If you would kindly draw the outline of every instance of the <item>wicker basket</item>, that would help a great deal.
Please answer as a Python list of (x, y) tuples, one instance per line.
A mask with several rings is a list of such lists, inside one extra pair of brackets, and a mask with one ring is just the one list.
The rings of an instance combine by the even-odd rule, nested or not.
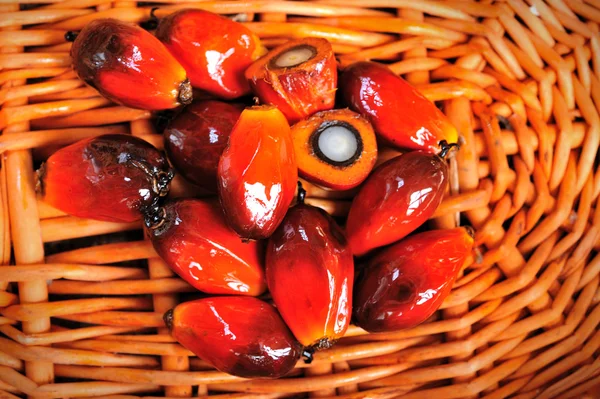
[[(140, 3), (115, 0), (0, 0), (0, 151), (4, 153), (0, 181), (0, 269), (0, 396), (133, 398), (145, 395), (173, 397), (268, 398), (295, 396), (354, 398), (600, 398), (600, 310), (600, 174), (597, 154), (600, 141), (600, 0), (443, 0), (208, 1), (152, 0)], [(82, 138), (107, 133), (132, 133), (161, 146), (162, 141), (150, 122), (151, 113), (112, 105), (76, 78), (70, 69), (69, 46), (63, 35), (97, 17), (113, 17), (134, 22), (147, 21), (154, 6), (159, 17), (181, 7), (196, 7), (238, 17), (272, 47), (291, 37), (318, 36), (330, 39), (342, 65), (358, 59), (383, 60), (440, 105), (463, 135), (462, 151), (451, 161), (451, 190), (430, 223), (436, 228), (450, 228), (458, 222), (473, 224), (482, 255), (469, 262), (439, 312), (427, 324), (394, 333), (369, 335), (354, 326), (335, 348), (316, 354), (313, 365), (300, 364), (288, 379), (260, 381), (243, 380), (218, 372), (173, 341), (163, 327), (162, 313), (190, 294), (191, 288), (172, 274), (142, 237), (139, 224), (113, 224), (69, 217), (37, 200), (34, 188), (34, 166), (58, 147)], [(347, 211), (350, 198), (308, 185), (308, 201), (342, 217)], [(178, 179), (174, 184), (174, 196), (192, 195), (194, 190)]]

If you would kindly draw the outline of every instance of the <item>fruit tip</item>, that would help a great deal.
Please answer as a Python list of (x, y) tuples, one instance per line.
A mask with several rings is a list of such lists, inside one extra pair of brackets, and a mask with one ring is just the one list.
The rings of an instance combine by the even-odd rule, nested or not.
[(297, 203), (300, 204), (304, 204), (306, 195), (306, 190), (304, 189), (301, 181), (298, 181), (297, 184), (298, 188), (297, 189)]
[(165, 312), (163, 316), (163, 320), (165, 324), (169, 331), (169, 332), (172, 330), (174, 313), (174, 309), (169, 309), (169, 310)]
[(74, 42), (78, 35), (78, 33), (74, 31), (67, 31), (64, 36), (65, 40), (68, 42)]
[(457, 143), (449, 143), (445, 140), (441, 140), (439, 143), (441, 150), (438, 154), (439, 158), (446, 159), (448, 155), (451, 151), (452, 149), (456, 149), (456, 151), (460, 149), (460, 145)]
[(314, 358), (314, 348), (310, 347), (306, 347), (308, 348), (304, 348), (302, 354), (303, 360), (305, 364), (310, 364), (313, 362)]
[(327, 337), (324, 337), (319, 340), (311, 345), (310, 346), (310, 347), (313, 352), (328, 349), (332, 347), (335, 344), (336, 340), (333, 340)]
[(191, 84), (189, 78), (186, 78), (185, 80), (181, 82), (179, 89), (178, 99), (181, 104), (183, 105), (187, 105), (191, 103), (193, 99), (193, 89)]
[(475, 231), (473, 227), (469, 226), (463, 226), (465, 229), (468, 235), (473, 239), (475, 238)]
[(35, 191), (39, 193), (43, 196), (45, 192), (44, 177), (45, 179), (46, 171), (46, 163), (44, 162), (36, 172), (36, 180)]
[(160, 234), (155, 231), (165, 224), (167, 217), (167, 213), (165, 208), (156, 204), (149, 207), (143, 211), (144, 217), (144, 222), (146, 227), (152, 232), (157, 235)]

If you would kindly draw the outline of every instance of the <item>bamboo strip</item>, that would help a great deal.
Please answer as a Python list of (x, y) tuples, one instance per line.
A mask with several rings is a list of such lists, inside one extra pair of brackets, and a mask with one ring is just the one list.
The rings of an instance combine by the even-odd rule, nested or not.
[(51, 242), (81, 237), (111, 233), (136, 229), (140, 227), (140, 222), (126, 223), (116, 223), (77, 218), (70, 216), (63, 216), (65, 217), (47, 219), (40, 222), (41, 232), (43, 242)]
[[(555, 43), (550, 33), (545, 26), (530, 10), (522, 0), (509, 0), (508, 4), (517, 15), (523, 20), (530, 30), (540, 37), (547, 45), (554, 46)], [(559, 26), (562, 27), (556, 19), (549, 8), (543, 2), (538, 0), (533, 1), (529, 0), (530, 4), (535, 5), (536, 9), (540, 15), (541, 19), (545, 20), (555, 27)]]
[(146, 383), (151, 380), (153, 384), (170, 386), (175, 385), (195, 385), (207, 383), (217, 384), (220, 383), (230, 383), (241, 380), (240, 378), (231, 376), (221, 372), (214, 371), (198, 372), (164, 371), (106, 367), (102, 368), (96, 368), (79, 366), (61, 365), (56, 365), (56, 372), (58, 376), (66, 377), (91, 379), (120, 382), (133, 383)]
[(100, 312), (81, 314), (74, 314), (55, 316), (64, 319), (83, 323), (103, 325), (107, 326), (130, 327), (164, 327), (163, 313), (137, 312), (100, 311)]
[(117, 334), (134, 331), (137, 328), (125, 327), (85, 327), (74, 330), (70, 330), (33, 334), (25, 334), (13, 327), (8, 325), (0, 326), (0, 331), (4, 334), (20, 344), (27, 346), (36, 345), (45, 345), (63, 342), (69, 342), (88, 338), (99, 337), (111, 334)]
[(444, 2), (445, 5), (454, 9), (460, 10), (470, 15), (478, 17), (494, 17), (498, 15), (498, 10), (496, 6), (488, 4), (472, 1), (453, 0), (449, 0)]
[(64, 43), (64, 31), (44, 30), (35, 30), (31, 29), (26, 31), (22, 31), (0, 32), (0, 46), (37, 46)]
[(94, 6), (98, 6), (110, 3), (110, 0), (62, 0), (64, 1), (56, 2), (40, 7), (46, 9), (69, 9), (78, 8), (76, 9), (84, 8), (88, 8)]
[(98, 264), (118, 263), (123, 262), (140, 259), (152, 258), (157, 256), (150, 242), (146, 241), (137, 241), (133, 242), (126, 242), (106, 244), (78, 249), (54, 254), (46, 257), (46, 263), (75, 263)]
[(565, 221), (572, 206), (575, 195), (575, 169), (574, 158), (570, 157), (568, 162), (566, 174), (565, 183), (561, 186), (555, 209), (551, 215), (545, 219), (523, 239), (519, 245), (519, 249), (523, 252), (528, 252), (545, 239), (561, 224)]
[(0, 136), (0, 153), (17, 150), (23, 150), (52, 145), (65, 145), (70, 144), (82, 139), (107, 134), (124, 134), (129, 133), (125, 127), (118, 126), (108, 126), (96, 128), (73, 128), (50, 130), (33, 131), (20, 133), (18, 139), (9, 135)]
[(32, 304), (28, 303), (10, 306), (1, 310), (3, 315), (12, 319), (22, 321), (30, 321), (46, 317), (51, 317), (98, 312), (116, 309), (147, 309), (149, 304), (145, 298), (124, 298), (107, 298), (77, 299), (60, 301), (56, 301), (51, 303), (36, 303)]
[[(7, 190), (11, 233), (16, 264), (26, 264), (37, 263), (43, 260), (44, 250), (41, 241), (35, 237), (40, 237), (40, 231), (33, 187), (28, 183), (32, 181), (32, 161), (29, 153), (16, 151), (7, 154), (2, 163), (2, 170), (6, 169), (6, 184), (12, 186), (13, 190)], [(26, 380), (32, 384), (52, 382), (54, 378), (53, 363), (41, 361), (34, 361), (25, 363), (25, 373), (27, 377), (19, 378), (19, 382)], [(19, 284), (19, 303), (24, 304), (42, 302), (49, 300), (44, 280), (38, 280)], [(21, 327), (25, 333), (39, 333), (46, 332), (50, 327), (50, 318), (42, 317), (22, 323)], [(19, 58), (13, 54), (22, 52), (22, 48), (16, 47), (5, 47), (0, 49), (0, 56), (4, 59)], [(5, 126), (2, 134), (16, 134), (29, 129), (27, 123)], [(22, 106), (27, 103), (25, 98), (8, 102), (5, 106)], [(24, 80), (15, 80), (10, 83), (14, 86), (24, 85)], [(13, 11), (19, 6), (8, 6), (3, 11)]]
[(496, 78), (488, 74), (470, 70), (451, 64), (442, 65), (431, 72), (431, 77), (436, 80), (449, 79), (465, 80), (483, 88), (496, 84), (497, 82)]
[(0, 111), (0, 128), (4, 128), (8, 125), (24, 122), (45, 117), (63, 115), (79, 111), (86, 110), (108, 105), (110, 102), (103, 98), (91, 98), (93, 99), (73, 100), (68, 100), (39, 104), (25, 105), (17, 107), (3, 107)]
[(407, 0), (327, 0), (322, 0), (318, 3), (329, 4), (335, 4), (343, 6), (380, 8), (392, 8), (405, 9), (413, 11), (418, 11), (432, 15), (450, 19), (465, 20), (471, 21), (475, 19), (469, 15), (468, 12), (464, 12), (455, 7), (450, 6), (446, 4), (435, 2), (425, 1), (417, 3)]
[(600, 320), (600, 307), (596, 306), (573, 335), (563, 341), (560, 345), (556, 345), (546, 351), (542, 354), (534, 357), (524, 364), (514, 375), (516, 377), (523, 376), (541, 369), (546, 365), (580, 345), (593, 333)]
[(49, 293), (54, 294), (73, 295), (71, 294), (118, 295), (163, 294), (185, 292), (196, 292), (196, 290), (187, 283), (177, 278), (161, 278), (153, 280), (132, 280), (94, 283), (67, 281), (55, 281), (48, 286)]
[(142, 384), (118, 384), (100, 381), (94, 382), (64, 383), (58, 384), (48, 384), (37, 388), (33, 393), (37, 396), (56, 398), (73, 397), (87, 397), (90, 395), (98, 396), (105, 395), (112, 395), (126, 393), (132, 393), (155, 392), (158, 388), (156, 385), (148, 383)]
[(15, 69), (32, 68), (37, 70), (43, 68), (48, 68), (50, 74), (57, 70), (57, 67), (66, 67), (71, 65), (71, 59), (68, 54), (50, 53), (22, 53), (17, 56), (5, 54), (0, 54), (0, 69)]
[[(543, 311), (528, 319), (519, 321), (514, 324), (498, 336), (492, 340), (497, 341), (517, 336), (534, 330), (540, 328), (545, 325), (550, 321), (557, 318), (567, 305), (568, 301), (573, 293), (580, 275), (574, 274), (567, 279), (556, 296), (554, 307)], [(572, 333), (576, 326), (573, 322), (577, 319), (570, 316), (567, 320), (570, 321), (564, 327), (560, 326), (554, 328), (531, 339), (525, 341), (512, 351), (507, 354), (506, 359), (515, 356), (519, 356), (533, 351), (551, 343), (559, 340)], [(573, 316), (579, 315), (583, 318), (583, 314), (577, 312), (578, 306), (588, 304), (590, 302), (583, 297), (575, 303)], [(563, 329), (565, 333), (564, 337), (561, 333)]]
[(31, 103), (37, 103), (49, 101), (55, 101), (69, 99), (79, 99), (90, 98), (98, 96), (98, 92), (94, 89), (88, 86), (85, 86), (74, 89), (57, 93), (50, 94), (38, 95), (29, 98)]
[(68, 70), (65, 68), (31, 68), (27, 69), (12, 70), (0, 72), (0, 85), (4, 84), (11, 80), (17, 80), (33, 78), (52, 77), (60, 75)]
[(60, 22), (43, 25), (39, 27), (40, 29), (61, 30), (69, 31), (70, 30), (80, 30), (88, 23), (94, 20), (102, 18), (115, 18), (123, 21), (140, 23), (149, 17), (149, 11), (141, 8), (129, 8), (125, 9), (119, 8), (113, 8), (102, 11), (100, 11), (67, 19)]
[(58, 117), (45, 118), (32, 121), (31, 126), (36, 129), (56, 129), (76, 127), (86, 127), (117, 124), (123, 122), (129, 122), (133, 120), (150, 118), (150, 112), (143, 110), (139, 110), (118, 106), (116, 107), (110, 107), (73, 113), (69, 115)]
[(0, 280), (12, 282), (23, 282), (39, 280), (51, 280), (64, 279), (90, 282), (103, 281), (101, 282), (119, 279), (127, 279), (142, 278), (147, 276), (146, 272), (140, 269), (134, 268), (128, 268), (117, 266), (113, 267), (109, 266), (96, 266), (80, 264), (45, 263), (36, 265), (16, 266), (9, 268), (0, 268)]
[[(333, 43), (355, 45), (361, 47), (370, 47), (380, 45), (391, 41), (392, 37), (384, 34), (367, 32), (362, 32), (333, 24), (329, 26), (323, 25), (324, 19), (319, 19), (319, 24), (313, 24), (311, 19), (294, 18), (287, 22), (283, 23), (279, 22), (251, 22), (244, 24), (260, 37), (279, 37), (284, 36), (292, 38), (298, 38), (314, 36), (327, 39)], [(344, 17), (344, 20), (351, 18), (356, 17)], [(385, 20), (391, 20), (391, 18), (385, 18)], [(358, 26), (354, 29), (360, 29)], [(447, 37), (444, 39), (452, 39)]]
[[(195, 3), (190, 3), (165, 7), (163, 12), (160, 11), (155, 14), (160, 17), (177, 9), (186, 8), (197, 8), (220, 14), (255, 13), (271, 13), (301, 15), (316, 17), (347, 16), (368, 16), (387, 17), (391, 14), (381, 11), (355, 7), (350, 3), (344, 3), (340, 5), (329, 2), (317, 2), (307, 3), (290, 1), (272, 0), (267, 1), (255, 0), (250, 2), (227, 1), (203, 1)], [(174, 0), (168, 0), (167, 3), (178, 3)], [(162, 0), (154, 0), (161, 3), (166, 3)]]
[(59, 92), (69, 90), (81, 86), (82, 82), (75, 80), (63, 80), (65, 81), (48, 82), (36, 84), (22, 86), (0, 90), (0, 104), (12, 100), (25, 97), (30, 97), (35, 95)]
[(65, 19), (88, 14), (92, 12), (91, 10), (33, 10), (29, 11), (4, 12), (3, 17), (0, 21), (0, 27), (14, 27), (22, 25), (27, 25), (44, 23), (60, 21)]
[[(420, 35), (439, 38), (461, 42), (467, 40), (464, 34), (449, 29), (441, 28), (430, 23), (422, 22), (417, 22), (399, 18), (361, 17), (350, 16), (342, 18), (321, 18), (318, 23), (339, 28), (357, 29), (372, 32), (379, 32), (403, 34)], [(305, 22), (308, 20), (301, 18), (295, 18), (291, 21)]]
[(19, 359), (27, 361), (40, 361), (51, 362), (55, 364), (98, 366), (103, 367), (107, 366), (124, 367), (155, 367), (158, 363), (155, 358), (143, 356), (116, 355), (92, 351), (64, 349), (45, 347), (37, 347), (33, 346), (27, 347), (5, 338), (0, 338), (0, 342), (4, 352)]
[(341, 55), (339, 59), (343, 66), (350, 63), (354, 60), (377, 59), (383, 59), (394, 56), (400, 53), (422, 46), (438, 49), (448, 47), (455, 43), (450, 40), (438, 38), (434, 38), (423, 36), (413, 37), (399, 40), (377, 46), (367, 48)]

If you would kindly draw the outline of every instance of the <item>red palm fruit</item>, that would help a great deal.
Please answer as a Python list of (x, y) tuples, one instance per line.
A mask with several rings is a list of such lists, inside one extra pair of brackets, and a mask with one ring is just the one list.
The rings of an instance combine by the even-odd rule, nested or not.
[(261, 239), (268, 238), (278, 226), (285, 215), (294, 197), (298, 175), (289, 125), (282, 113), (274, 106), (254, 106), (244, 110), (230, 135), (229, 144), (222, 154), (218, 168), (219, 196), (228, 221), (231, 227), (244, 239)]
[(128, 135), (104, 135), (82, 140), (59, 150), (49, 157), (38, 171), (38, 189), (46, 203), (73, 216), (113, 222), (131, 222), (142, 219), (143, 214), (156, 205), (159, 199), (168, 193), (170, 180), (173, 176), (163, 155), (149, 143), (139, 138)]
[(165, 149), (170, 160), (176, 170), (188, 180), (212, 192), (217, 192), (217, 169), (220, 157), (227, 144), (230, 134), (242, 111), (242, 106), (211, 100), (192, 103), (187, 107), (169, 123), (164, 132)]
[(189, 104), (192, 99), (192, 89), (182, 66), (156, 38), (142, 28), (113, 19), (99, 19), (88, 23), (77, 36), (72, 46), (71, 53), (74, 68), (80, 78), (96, 89), (104, 96), (112, 101), (130, 107), (151, 110), (171, 109), (183, 104)]
[(156, 31), (156, 36), (180, 62), (187, 72), (193, 86), (225, 99), (231, 99), (248, 94), (250, 90), (248, 83), (244, 78), (244, 72), (251, 63), (267, 52), (261, 44), (259, 38), (245, 26), (228, 18), (207, 11), (195, 9), (183, 9), (169, 15), (161, 20)]
[(327, 348), (344, 335), (350, 323), (352, 304), (352, 287), (354, 275), (354, 266), (353, 257), (342, 230), (326, 212), (318, 208), (300, 203), (289, 210), (284, 220), (269, 240), (266, 258), (266, 269), (267, 283), (273, 299), (284, 320), (300, 343), (315, 350)]
[(453, 228), (455, 229), (430, 231), (414, 235), (387, 248), (373, 258), (358, 277), (354, 292), (354, 319), (357, 325), (370, 332), (384, 332), (413, 327), (427, 320), (440, 306), (449, 293), (459, 271), (473, 247), (472, 233), (466, 228)]
[(301, 346), (294, 338), (275, 309), (267, 303), (255, 298), (231, 296), (232, 297), (215, 297), (181, 303), (164, 315), (165, 322), (173, 337), (182, 345), (219, 370), (237, 376), (247, 378), (277, 378), (288, 374), (295, 366), (302, 352)]
[(396, 242), (409, 234), (425, 222), (434, 212), (442, 200), (448, 181), (448, 168), (446, 163), (440, 156), (422, 151), (415, 151), (403, 154), (380, 165), (368, 178), (351, 204), (346, 226), (347, 236), (354, 255), (360, 256), (375, 248)]
[(265, 56), (259, 59), (247, 69), (246, 76), (254, 92), (263, 103), (275, 105), (281, 110), (292, 124), (318, 111), (333, 109), (337, 84), (337, 68), (334, 53), (331, 45), (327, 40), (319, 38), (304, 38), (290, 41), (274, 49)]
[(410, 149), (423, 150), (436, 153), (440, 151), (440, 143), (443, 139), (448, 143), (458, 143), (458, 134), (456, 129), (445, 115), (431, 102), (427, 99), (415, 88), (384, 65), (373, 62), (361, 61), (347, 67), (340, 76), (340, 92), (343, 99), (350, 108), (369, 119), (378, 135), (388, 143), (396, 147)]
[(365, 180), (373, 168), (377, 159), (377, 144), (375, 135), (369, 122), (359, 115), (346, 109), (319, 112), (295, 124), (292, 128), (292, 134), (297, 162), (300, 175), (308, 180), (324, 187), (339, 190), (346, 190), (356, 187)]
[(266, 288), (263, 267), (263, 254), (261, 242), (243, 243), (232, 229), (227, 226), (221, 209), (216, 201), (210, 201), (194, 199), (181, 199), (167, 202), (163, 207), (158, 209), (154, 219), (147, 227), (147, 232), (157, 253), (175, 273), (197, 289), (210, 294), (238, 294), (256, 296), (264, 292)]

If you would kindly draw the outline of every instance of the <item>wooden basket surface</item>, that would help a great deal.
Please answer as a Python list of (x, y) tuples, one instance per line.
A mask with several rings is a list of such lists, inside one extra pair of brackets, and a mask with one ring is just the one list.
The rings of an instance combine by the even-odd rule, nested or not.
[[(298, 396), (354, 398), (600, 398), (600, 309), (600, 174), (597, 156), (600, 139), (600, 0), (442, 0), (209, 1), (151, 0), (138, 3), (118, 0), (0, 0), (0, 151), (4, 153), (0, 179), (0, 337), (0, 396), (136, 398), (140, 396), (246, 398)], [(37, 200), (34, 188), (34, 166), (57, 148), (79, 139), (111, 132), (138, 135), (160, 147), (163, 141), (150, 122), (150, 113), (111, 104), (77, 79), (70, 67), (69, 47), (63, 38), (66, 30), (77, 30), (96, 17), (112, 17), (138, 23), (148, 20), (153, 6), (159, 18), (180, 7), (199, 7), (241, 19), (271, 47), (291, 37), (318, 36), (331, 40), (342, 66), (358, 59), (382, 60), (440, 105), (462, 134), (462, 150), (451, 161), (451, 190), (430, 223), (436, 228), (450, 228), (458, 222), (474, 225), (481, 254), (468, 263), (439, 312), (428, 323), (409, 330), (370, 336), (354, 326), (335, 348), (316, 354), (313, 365), (300, 364), (288, 379), (259, 381), (241, 380), (216, 371), (172, 340), (163, 327), (162, 313), (190, 294), (191, 288), (172, 274), (142, 237), (139, 224), (112, 224), (69, 217)], [(352, 199), (343, 193), (331, 193), (308, 184), (308, 201), (342, 217)], [(173, 188), (175, 196), (192, 195), (194, 190), (178, 179)]]

